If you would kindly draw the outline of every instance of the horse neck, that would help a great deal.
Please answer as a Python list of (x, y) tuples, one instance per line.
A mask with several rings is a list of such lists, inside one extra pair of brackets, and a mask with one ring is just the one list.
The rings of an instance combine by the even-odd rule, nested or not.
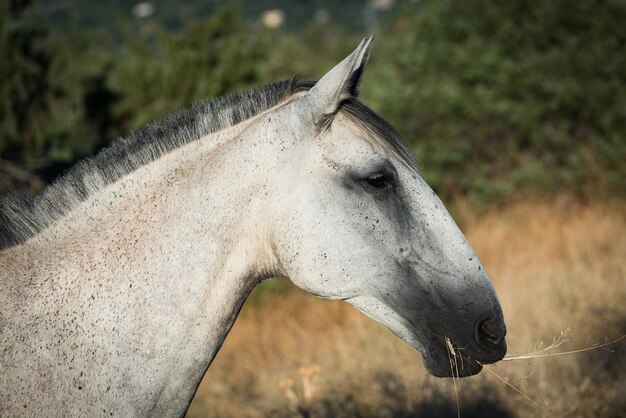
[[(224, 340), (249, 292), (259, 280), (274, 275), (274, 265), (263, 219), (268, 197), (265, 189), (259, 183), (259, 170), (265, 170), (264, 155), (272, 150), (250, 147), (250, 126), (238, 126), (209, 138), (187, 145), (134, 172), (90, 197), (64, 219), (13, 251), (7, 256), (25, 263), (14, 263), (12, 280), (20, 280), (38, 291), (27, 292), (39, 318), (21, 318), (46, 329), (35, 333), (40, 340), (44, 333), (60, 343), (47, 354), (56, 360), (74, 357), (73, 370), (82, 369), (83, 390), (91, 390), (97, 399), (111, 399), (111, 408), (124, 404), (123, 399), (141, 399), (129, 407), (153, 414), (184, 412), (204, 373)], [(73, 381), (58, 370), (48, 373), (62, 382)]]

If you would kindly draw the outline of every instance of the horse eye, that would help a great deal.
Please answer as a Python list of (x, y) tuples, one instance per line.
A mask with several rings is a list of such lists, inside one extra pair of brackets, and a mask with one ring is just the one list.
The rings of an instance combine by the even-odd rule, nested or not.
[(379, 172), (367, 177), (366, 181), (368, 185), (377, 189), (387, 189), (393, 185), (393, 180), (389, 177), (383, 173)]

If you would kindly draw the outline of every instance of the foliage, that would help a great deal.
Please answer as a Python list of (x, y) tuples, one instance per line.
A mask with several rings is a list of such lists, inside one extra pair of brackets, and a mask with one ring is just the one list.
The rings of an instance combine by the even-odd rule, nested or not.
[(124, 115), (129, 126), (136, 127), (200, 100), (223, 95), (235, 90), (256, 86), (265, 82), (261, 75), (261, 64), (267, 60), (269, 49), (263, 33), (248, 31), (239, 18), (238, 9), (232, 6), (223, 10), (205, 22), (186, 21), (182, 33), (171, 32), (157, 26), (146, 26), (143, 31), (145, 39), (134, 39), (132, 33), (127, 33), (127, 48), (122, 52), (117, 65), (111, 76), (111, 87), (122, 94), (123, 98), (116, 110), (120, 115)]
[(69, 34), (63, 38), (55, 38), (42, 28), (19, 19), (30, 1), (17, 0), (3, 3), (0, 9), (0, 109), (0, 193), (9, 186), (17, 186), (34, 192), (39, 190), (48, 179), (76, 160), (83, 157), (108, 141), (109, 133), (115, 125), (109, 110), (116, 97), (107, 87), (106, 68), (111, 63), (107, 49), (90, 48), (91, 44), (77, 34)]
[(535, 1), (491, 2), (483, 0), (446, 1), (423, 1), (420, 13), (405, 13), (393, 21), (377, 52), (374, 80), (364, 91), (375, 105), (411, 142), (427, 177), (436, 189), (448, 195), (456, 193), (467, 194), (489, 200), (520, 190), (556, 192), (565, 188), (583, 195), (588, 188), (624, 191), (626, 148), (626, 101), (626, 57), (623, 52), (626, 41), (626, 3), (615, 1)]
[[(483, 0), (426, 0), (409, 4), (390, 16), (382, 27), (362, 90), (363, 100), (398, 128), (415, 152), (426, 180), (446, 199), (464, 195), (481, 202), (492, 202), (523, 194), (552, 194), (564, 191), (586, 197), (626, 193), (626, 156), (626, 56), (623, 52), (626, 44), (626, 2), (605, 0), (535, 2), (528, 0), (494, 3)], [(53, 34), (22, 17), (29, 0), (3, 1), (0, 11), (0, 196), (10, 186), (37, 191), (64, 168), (138, 126), (201, 99), (299, 74), (317, 78), (352, 49), (359, 37), (347, 35), (334, 23), (314, 24), (293, 34), (266, 30), (244, 23), (236, 6), (229, 6), (206, 21), (186, 20), (178, 32), (148, 21), (135, 26), (122, 24), (126, 33), (121, 44), (96, 32), (74, 31)]]

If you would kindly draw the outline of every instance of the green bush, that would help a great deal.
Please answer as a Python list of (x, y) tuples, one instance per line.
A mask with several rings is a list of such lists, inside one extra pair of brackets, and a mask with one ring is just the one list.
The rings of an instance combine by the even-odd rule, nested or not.
[[(364, 101), (397, 127), (416, 154), (424, 177), (445, 200), (464, 195), (483, 203), (505, 200), (515, 196), (544, 195), (566, 192), (582, 196), (625, 195), (626, 162), (626, 24), (626, 2), (614, 0), (547, 1), (426, 0), (405, 5), (383, 24), (362, 88)], [(244, 24), (236, 7), (228, 7), (206, 21), (185, 21), (181, 31), (173, 31), (148, 22), (127, 30), (121, 43), (92, 33), (77, 31), (53, 35), (21, 18), (28, 1), (11, 0), (0, 7), (0, 195), (11, 185), (36, 191), (65, 167), (142, 124), (198, 100), (300, 74), (317, 78), (355, 47), (360, 36), (346, 35), (335, 23), (312, 25), (296, 33), (284, 33)]]
[(367, 99), (399, 129), (419, 157), (426, 177), (438, 191), (449, 197), (456, 193), (490, 199), (507, 197), (518, 191), (555, 193), (566, 190), (581, 194), (594, 190), (601, 193), (616, 191), (623, 195), (626, 175), (626, 100), (626, 25), (626, 1), (558, 1), (540, 2), (520, 0), (509, 2), (436, 0), (422, 2), (418, 13), (401, 13), (393, 20), (378, 45), (365, 94)]
[(52, 36), (43, 28), (23, 20), (22, 15), (30, 1), (12, 0), (0, 4), (0, 195), (10, 187), (26, 189), (31, 192), (38, 192), (48, 180), (70, 164), (108, 142), (110, 131), (115, 129), (115, 122), (110, 114), (110, 106), (117, 98), (108, 90), (106, 71), (111, 62), (107, 48), (93, 48), (90, 43), (78, 34), (69, 34), (63, 37)]
[(128, 126), (136, 127), (171, 112), (178, 110), (200, 100), (223, 95), (229, 92), (260, 85), (266, 82), (262, 77), (261, 65), (268, 60), (269, 50), (265, 34), (261, 31), (250, 32), (239, 18), (238, 9), (232, 6), (219, 12), (205, 22), (186, 21), (182, 33), (173, 32), (157, 26), (150, 26), (143, 29), (151, 33), (146, 39), (136, 39), (131, 32), (126, 37), (126, 44), (111, 75), (111, 88), (119, 93), (122, 98), (115, 111), (125, 119)]

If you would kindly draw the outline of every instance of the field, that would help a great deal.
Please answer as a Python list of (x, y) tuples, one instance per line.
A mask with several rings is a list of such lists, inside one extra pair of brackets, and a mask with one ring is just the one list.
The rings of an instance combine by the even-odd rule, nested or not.
[[(626, 379), (626, 339), (607, 347), (568, 355), (497, 363), (475, 377), (459, 380), (458, 409), (452, 379), (436, 379), (425, 372), (419, 355), (392, 334), (345, 303), (319, 300), (294, 288), (286, 282), (270, 281), (259, 287), (246, 304), (232, 331), (201, 385), (187, 417), (335, 416), (342, 417), (454, 417), (460, 412), (460, 417), (619, 417), (626, 408), (624, 390)], [(476, 217), (459, 212), (462, 227), (492, 279), (499, 294), (508, 327), (509, 354), (523, 354), (537, 350), (540, 342), (547, 346), (564, 331), (571, 339), (550, 352), (564, 352), (618, 338), (626, 333), (626, 212), (622, 203), (587, 204), (583, 206), (563, 200), (547, 204), (517, 204)], [(498, 378), (496, 374), (530, 398), (525, 398)]]

